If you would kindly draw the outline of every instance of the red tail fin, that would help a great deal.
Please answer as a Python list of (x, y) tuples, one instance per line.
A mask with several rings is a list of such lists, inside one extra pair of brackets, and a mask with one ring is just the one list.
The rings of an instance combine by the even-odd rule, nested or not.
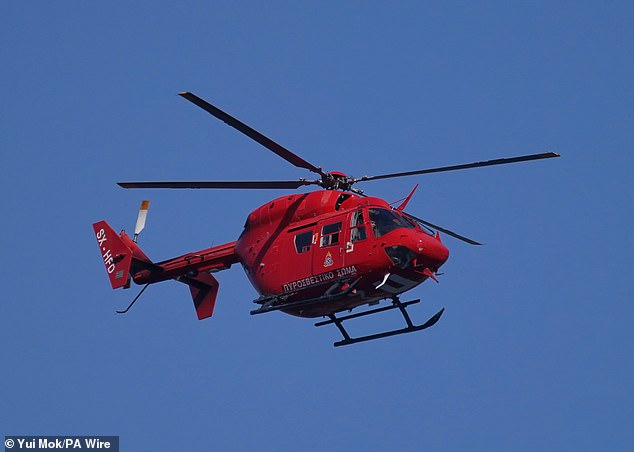
[(199, 321), (205, 318), (211, 317), (213, 312), (218, 291), (219, 285), (218, 281), (209, 273), (201, 273), (194, 277), (181, 277), (177, 278), (178, 281), (187, 284), (189, 287)]
[(120, 236), (112, 229), (106, 221), (101, 221), (93, 224), (93, 229), (112, 288), (128, 287), (131, 267), (134, 260), (150, 263), (148, 258), (123, 231)]
[[(188, 285), (190, 290), (198, 318), (202, 319), (212, 316), (219, 287), (218, 281), (208, 272), (213, 264), (217, 270), (230, 267), (235, 261), (234, 242), (178, 257), (170, 260), (157, 263), (153, 263), (124, 231), (118, 235), (105, 220), (92, 224), (95, 235), (112, 288), (129, 287), (132, 274), (137, 284), (150, 284), (172, 279)], [(191, 256), (196, 256), (195, 262), (191, 262)]]

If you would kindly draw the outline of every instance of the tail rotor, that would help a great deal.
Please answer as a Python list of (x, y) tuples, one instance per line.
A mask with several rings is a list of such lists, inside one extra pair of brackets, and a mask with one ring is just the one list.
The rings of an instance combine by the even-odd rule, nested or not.
[(134, 232), (133, 241), (135, 243), (137, 243), (138, 237), (142, 230), (144, 229), (147, 217), (149, 206), (149, 200), (143, 200), (139, 210)]

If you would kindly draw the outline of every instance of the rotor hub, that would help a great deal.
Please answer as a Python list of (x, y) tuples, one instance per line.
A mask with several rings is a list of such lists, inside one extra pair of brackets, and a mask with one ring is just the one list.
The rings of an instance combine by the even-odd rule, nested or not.
[(342, 172), (338, 171), (332, 171), (323, 174), (321, 180), (317, 184), (328, 190), (334, 190), (351, 191), (357, 193), (361, 193), (363, 191), (351, 188), (353, 183), (357, 181), (353, 177), (349, 176)]

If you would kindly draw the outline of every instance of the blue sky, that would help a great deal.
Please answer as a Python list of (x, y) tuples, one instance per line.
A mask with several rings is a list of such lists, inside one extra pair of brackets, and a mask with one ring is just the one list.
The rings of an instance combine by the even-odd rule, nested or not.
[[(4, 2), (0, 5), (2, 221), (1, 384), (0, 427), (4, 434), (120, 434), (122, 450), (630, 450), (634, 441), (634, 285), (632, 281), (634, 130), (634, 7), (628, 2), (125, 2)], [(410, 293), (424, 302), (410, 309), (419, 322), (445, 306), (443, 319), (429, 331), (335, 349), (338, 331), (279, 313), (249, 316), (255, 294), (239, 266), (217, 275), (221, 285), (214, 318), (197, 322), (187, 288), (170, 282), (150, 287), (129, 315), (115, 315), (137, 292), (111, 290), (93, 238), (91, 223), (106, 218), (114, 228), (132, 230), (140, 200), (151, 199), (148, 223), (139, 243), (155, 261), (236, 239), (249, 211), (284, 192), (196, 191), (125, 191), (114, 184), (122, 180), (294, 179), (308, 176), (176, 95), (185, 90), (197, 93), (324, 169), (362, 176), (548, 151), (561, 152), (561, 159), (369, 183), (361, 188), (390, 202), (404, 197), (417, 182), (421, 185), (409, 207), (412, 213), (486, 243), (476, 248), (445, 237), (451, 255), (440, 284), (426, 283)], [(374, 331), (399, 324), (388, 314), (349, 325), (353, 332)]]

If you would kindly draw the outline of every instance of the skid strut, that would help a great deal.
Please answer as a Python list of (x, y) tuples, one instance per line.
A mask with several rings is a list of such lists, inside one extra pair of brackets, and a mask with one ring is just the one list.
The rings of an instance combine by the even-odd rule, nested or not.
[[(382, 307), (354, 314), (338, 317), (333, 313), (328, 315), (329, 320), (322, 321), (315, 324), (316, 327), (333, 324), (337, 327), (343, 336), (343, 340), (334, 343), (335, 347), (373, 340), (422, 330), (433, 326), (440, 318), (444, 312), (444, 308), (439, 311), (422, 325), (414, 325), (406, 309), (410, 305), (420, 302), (420, 299), (404, 302), (403, 303), (396, 297), (392, 299), (392, 305)], [(407, 325), (405, 328), (378, 333), (355, 338), (350, 337), (343, 324), (344, 321), (394, 309), (399, 309)]]

